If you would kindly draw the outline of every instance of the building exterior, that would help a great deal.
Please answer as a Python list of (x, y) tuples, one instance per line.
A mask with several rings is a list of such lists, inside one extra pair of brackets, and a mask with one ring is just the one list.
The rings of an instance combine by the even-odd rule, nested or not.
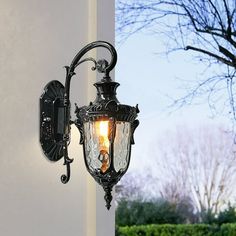
[[(88, 43), (97, 40), (103, 40), (114, 43), (114, 0), (19, 0), (2, 0), (0, 4), (0, 75), (1, 84), (0, 89), (1, 111), (0, 116), (1, 120), (0, 127), (1, 132), (0, 145), (1, 154), (0, 173), (0, 235), (13, 236), (113, 236), (115, 232), (114, 205), (108, 212), (104, 206), (103, 191), (86, 171), (83, 161), (82, 148), (79, 144), (79, 133), (76, 129), (72, 129), (72, 141), (69, 152), (74, 160), (72, 167), (72, 177), (69, 183), (64, 186), (60, 181), (60, 177), (65, 171), (63, 161), (55, 163), (49, 163), (44, 157), (39, 144), (39, 98), (46, 83), (55, 79), (64, 83), (65, 73), (63, 66), (69, 65), (77, 52)], [(79, 105), (86, 104), (95, 97), (95, 90), (92, 85), (96, 78), (96, 73), (90, 70), (91, 64), (87, 63), (77, 69), (77, 76), (72, 80), (71, 100), (72, 115), (75, 101)], [(99, 48), (98, 56), (103, 53)]]

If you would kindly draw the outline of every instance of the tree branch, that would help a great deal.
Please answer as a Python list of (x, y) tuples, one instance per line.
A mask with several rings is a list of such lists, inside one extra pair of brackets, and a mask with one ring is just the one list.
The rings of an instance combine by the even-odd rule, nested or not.
[(232, 62), (228, 60), (213, 53), (203, 49), (191, 46), (186, 46), (185, 50), (191, 50), (195, 51), (200, 52), (214, 58), (219, 61), (223, 63), (232, 67), (236, 67), (235, 66)]
[(236, 56), (229, 51), (225, 48), (224, 47), (219, 45), (219, 51), (227, 57), (231, 59), (232, 63), (234, 66), (235, 68), (236, 66)]

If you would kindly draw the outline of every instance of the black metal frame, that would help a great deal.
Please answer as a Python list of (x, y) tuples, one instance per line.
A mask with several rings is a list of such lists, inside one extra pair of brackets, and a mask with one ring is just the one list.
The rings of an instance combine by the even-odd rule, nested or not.
[[(138, 106), (134, 107), (126, 105), (120, 104), (116, 96), (116, 89), (120, 84), (112, 81), (109, 74), (111, 70), (115, 67), (117, 60), (117, 54), (115, 48), (107, 42), (103, 41), (96, 41), (85, 46), (74, 58), (70, 66), (66, 66), (66, 76), (65, 87), (58, 81), (52, 81), (48, 83), (44, 89), (44, 92), (40, 98), (40, 142), (45, 155), (51, 161), (57, 161), (64, 157), (64, 165), (66, 165), (66, 174), (61, 175), (61, 180), (64, 184), (68, 182), (70, 178), (70, 164), (74, 161), (68, 155), (68, 147), (70, 140), (70, 125), (74, 123), (81, 133), (80, 144), (83, 144), (84, 156), (86, 167), (89, 172), (100, 185), (104, 188), (105, 192), (106, 207), (109, 209), (112, 198), (111, 192), (113, 186), (117, 183), (127, 170), (129, 162), (126, 169), (116, 172), (112, 163), (107, 171), (104, 173), (97, 171), (91, 171), (86, 160), (85, 154), (84, 130), (83, 123), (90, 121), (104, 120), (105, 119), (110, 121), (109, 134), (109, 139), (111, 143), (111, 161), (113, 161), (113, 143), (115, 136), (116, 121), (123, 121), (131, 123), (131, 144), (134, 144), (133, 134), (139, 122), (136, 118), (139, 111)], [(75, 70), (77, 66), (86, 61), (92, 61), (95, 66), (91, 68), (105, 75), (101, 81), (94, 84), (97, 89), (97, 97), (95, 101), (90, 103), (89, 106), (84, 106), (80, 108), (76, 106), (75, 112), (77, 117), (75, 121), (70, 121), (70, 85), (71, 79), (75, 74)], [(102, 47), (108, 50), (111, 55), (111, 60), (109, 64), (105, 59), (97, 61), (91, 57), (83, 59), (82, 58), (87, 52), (98, 47)]]

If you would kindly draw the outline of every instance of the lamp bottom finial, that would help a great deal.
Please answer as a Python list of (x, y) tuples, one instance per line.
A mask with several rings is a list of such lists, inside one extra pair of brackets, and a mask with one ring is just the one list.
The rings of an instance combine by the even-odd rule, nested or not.
[(111, 202), (113, 198), (111, 192), (112, 192), (112, 188), (110, 187), (104, 187), (105, 194), (104, 198), (106, 202), (106, 208), (109, 210), (111, 206)]

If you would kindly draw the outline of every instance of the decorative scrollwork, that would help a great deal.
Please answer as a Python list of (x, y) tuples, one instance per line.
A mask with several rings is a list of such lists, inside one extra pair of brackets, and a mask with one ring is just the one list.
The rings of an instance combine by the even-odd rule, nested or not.
[(70, 180), (70, 165), (73, 161), (73, 159), (70, 159), (68, 156), (67, 143), (64, 148), (64, 165), (66, 165), (66, 174), (63, 174), (61, 177), (61, 181), (64, 185), (65, 184)]
[(93, 103), (92, 105), (85, 107), (81, 107), (81, 108), (78, 112), (74, 112), (77, 114), (77, 117), (80, 117), (82, 122), (85, 122), (91, 120), (99, 120), (100, 117), (106, 115), (117, 118), (117, 120), (131, 122), (137, 117), (137, 112), (136, 107), (134, 107), (122, 104), (118, 104), (114, 101), (102, 101), (104, 102), (97, 103)]
[(69, 181), (70, 177), (70, 166), (68, 163), (66, 166), (67, 174), (63, 174), (61, 177), (61, 181), (64, 185), (65, 184)]
[(81, 64), (88, 61), (92, 61), (94, 64), (95, 65), (91, 68), (93, 71), (97, 69), (97, 62), (94, 58), (88, 57), (90, 58), (86, 58), (78, 62), (75, 66), (76, 67)]
[(111, 59), (110, 63), (107, 63), (107, 61), (103, 59), (98, 61), (98, 65), (100, 65), (104, 66), (105, 63), (106, 65), (104, 69), (98, 72), (104, 73), (109, 76), (109, 72), (115, 67), (117, 60), (117, 54), (115, 49), (110, 43), (103, 41), (96, 41), (91, 43), (86, 46), (81, 50), (78, 53), (74, 58), (70, 66), (70, 70), (73, 71), (74, 71), (76, 67), (80, 64), (79, 62), (80, 60), (83, 56), (85, 54), (89, 51), (93, 49), (98, 47), (102, 47), (108, 49), (111, 54)]
[[(74, 72), (77, 66), (86, 61), (92, 61), (95, 63), (95, 67), (100, 73), (104, 73), (104, 77), (105, 81), (110, 81), (110, 77), (109, 74), (111, 70), (115, 67), (117, 60), (117, 54), (115, 49), (110, 43), (103, 41), (96, 41), (89, 44), (79, 51), (77, 54), (74, 58), (70, 66), (66, 66), (67, 73), (65, 85), (65, 101), (69, 100), (70, 82), (72, 77), (75, 73)], [(95, 59), (91, 58), (92, 57), (88, 58), (81, 60), (81, 59), (87, 52), (98, 47), (102, 47), (108, 49), (111, 54), (111, 60), (109, 64), (105, 59), (99, 60), (96, 63)]]
[[(79, 143), (82, 144), (84, 143), (84, 131), (83, 124), (80, 118), (79, 116), (74, 123), (78, 129), (80, 133), (80, 139)], [(76, 106), (75, 112), (76, 114), (79, 113), (80, 109), (75, 102), (75, 108)]]
[(103, 60), (98, 60), (96, 67), (99, 73), (105, 73), (107, 68), (109, 64), (105, 59), (101, 59)]

